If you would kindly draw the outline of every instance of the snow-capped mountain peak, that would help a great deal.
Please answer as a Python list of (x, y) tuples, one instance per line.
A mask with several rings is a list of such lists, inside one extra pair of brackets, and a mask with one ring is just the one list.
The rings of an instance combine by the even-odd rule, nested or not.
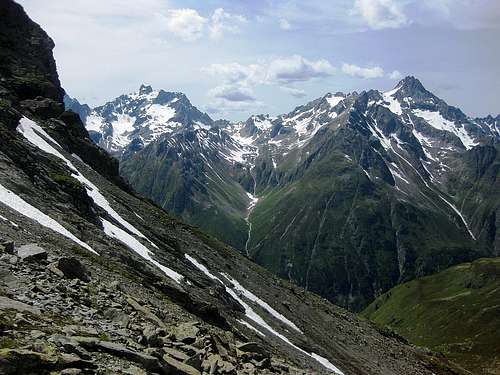
[(175, 92), (167, 92), (163, 90), (155, 90), (151, 86), (142, 84), (137, 92), (122, 95), (114, 100), (92, 110), (85, 120), (86, 127), (94, 141), (114, 155), (119, 156), (125, 152), (128, 146), (133, 144), (134, 151), (139, 150), (167, 134), (170, 134), (182, 128), (190, 127), (197, 128), (210, 128), (213, 124), (212, 119), (206, 114), (201, 112), (191, 104), (187, 97), (183, 93)]

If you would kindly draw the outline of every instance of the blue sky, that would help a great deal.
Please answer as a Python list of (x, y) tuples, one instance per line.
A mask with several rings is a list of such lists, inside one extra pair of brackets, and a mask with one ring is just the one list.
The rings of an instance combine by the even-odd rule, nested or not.
[(142, 82), (170, 91), (185, 92), (194, 104), (215, 118), (242, 120), (255, 113), (281, 114), (328, 92), (350, 92), (373, 88), (383, 90), (391, 89), (403, 75), (415, 75), (429, 90), (473, 116), (500, 113), (500, 50), (498, 46), (500, 34), (500, 2), (496, 0), (342, 0), (277, 1), (207, 0), (203, 1), (145, 0), (126, 2), (119, 0), (19, 0), (30, 16), (46, 30), (56, 43), (55, 54), (62, 83), (69, 94), (93, 106), (101, 104), (121, 94), (136, 91)]

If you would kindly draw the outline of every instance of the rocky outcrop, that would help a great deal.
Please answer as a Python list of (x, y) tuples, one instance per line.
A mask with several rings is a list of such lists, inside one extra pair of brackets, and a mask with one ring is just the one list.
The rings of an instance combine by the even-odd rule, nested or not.
[(40, 27), (28, 17), (21, 6), (11, 1), (2, 1), (0, 5), (0, 18), (2, 22), (0, 26), (0, 72), (2, 79), (0, 86), (0, 97), (9, 100), (16, 102), (24, 100), (40, 100), (56, 104), (62, 102), (64, 92), (60, 85), (52, 52), (55, 43)]

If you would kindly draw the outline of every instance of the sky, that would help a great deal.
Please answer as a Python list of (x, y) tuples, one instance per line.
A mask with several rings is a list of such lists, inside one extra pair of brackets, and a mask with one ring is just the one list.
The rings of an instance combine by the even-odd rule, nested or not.
[(369, 89), (390, 90), (403, 76), (412, 75), (420, 79), (427, 89), (471, 116), (481, 116), (500, 113), (500, 0), (322, 0), (141, 0), (133, 1), (111, 0), (18, 0), (33, 20), (41, 25), (53, 39), (56, 46), (54, 52), (62, 85), (69, 95), (91, 106), (101, 105), (120, 95), (137, 91), (142, 82), (155, 88), (185, 93), (193, 104), (215, 119), (244, 120), (252, 114), (278, 115), (327, 93), (360, 91)]

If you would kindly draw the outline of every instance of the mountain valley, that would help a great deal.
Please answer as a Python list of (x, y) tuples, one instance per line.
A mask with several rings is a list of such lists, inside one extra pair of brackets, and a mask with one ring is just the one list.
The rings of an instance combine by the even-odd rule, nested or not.
[(498, 177), (500, 128), (499, 117), (471, 118), (432, 94), (415, 77), (405, 77), (392, 91), (328, 94), (281, 116), (256, 115), (243, 122), (214, 121), (191, 105), (183, 94), (154, 89), (144, 85), (135, 93), (122, 96), (90, 112), (85, 125), (95, 142), (120, 160), (120, 172), (136, 190), (187, 222), (199, 226), (274, 273), (343, 306), (357, 311), (396, 284), (438, 271), (451, 265), (499, 254), (498, 214), (499, 202)]

